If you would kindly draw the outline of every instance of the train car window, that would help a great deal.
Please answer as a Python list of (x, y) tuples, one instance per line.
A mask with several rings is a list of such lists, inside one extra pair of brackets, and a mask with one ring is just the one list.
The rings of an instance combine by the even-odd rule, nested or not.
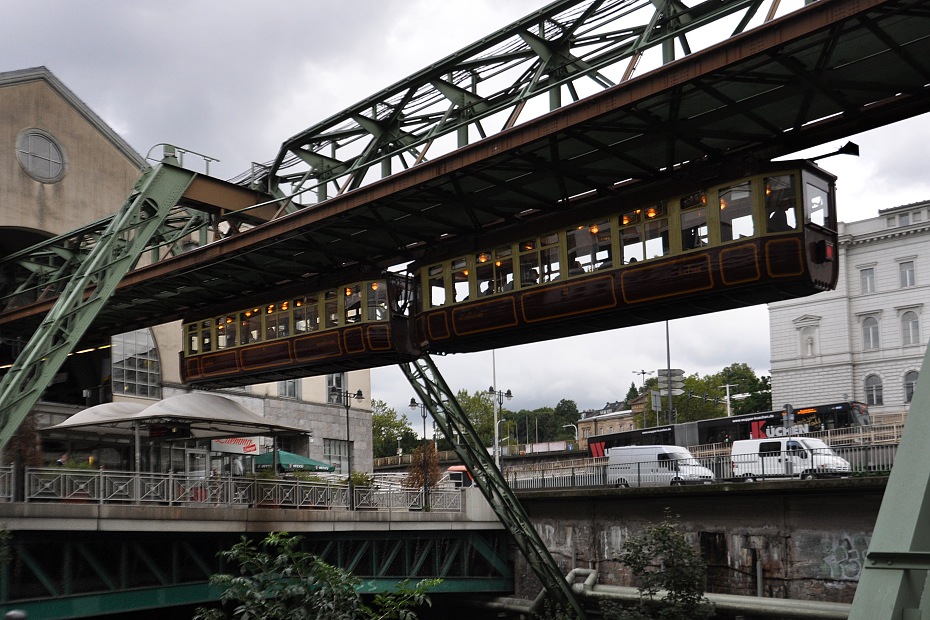
[(766, 226), (766, 231), (770, 233), (791, 231), (797, 229), (796, 203), (794, 179), (794, 175), (783, 175), (779, 176), (764, 178), (764, 183)]
[(324, 293), (323, 305), (324, 319), (324, 328), (332, 328), (338, 326), (338, 300), (337, 291), (333, 290), (329, 290)]
[(543, 236), (540, 240), (540, 277), (542, 282), (554, 281), (559, 279), (561, 271), (560, 266), (560, 254), (559, 235), (555, 234)]
[(621, 226), (620, 235), (621, 249), (622, 255), (621, 259), (624, 264), (634, 263), (644, 259), (644, 249), (641, 220), (643, 214), (641, 209), (636, 209), (621, 214), (619, 222)]
[(708, 232), (706, 208), (698, 208), (691, 211), (682, 212), (681, 217), (681, 246), (683, 250), (688, 250), (700, 248), (706, 246), (708, 242)]
[(200, 334), (201, 352), (205, 353), (212, 351), (212, 343), (213, 339), (212, 334), (212, 320), (204, 320), (200, 322), (201, 329)]
[(658, 203), (643, 210), (643, 215), (645, 219), (644, 227), (645, 233), (645, 258), (653, 258), (668, 255), (670, 250), (669, 243), (669, 228), (665, 204)]
[(470, 295), (469, 272), (466, 258), (460, 258), (452, 261), (453, 302), (460, 301), (466, 301)]
[(236, 335), (237, 322), (233, 316), (224, 316), (216, 319), (217, 348), (222, 349), (236, 346), (237, 342), (237, 333)]
[(198, 353), (200, 349), (199, 344), (199, 331), (197, 323), (192, 323), (187, 325), (187, 350), (186, 348), (187, 355), (194, 355)]
[(295, 298), (292, 303), (292, 311), (294, 331), (295, 334), (302, 334), (310, 331), (310, 327), (308, 323), (307, 314), (308, 309), (306, 299), (302, 298)]
[(584, 226), (580, 226), (566, 231), (567, 254), (570, 267), (570, 275), (575, 275), (584, 272), (590, 272), (596, 270), (602, 264), (610, 265), (611, 261), (610, 246), (610, 227), (609, 222), (599, 222)]
[(345, 287), (344, 292), (345, 297), (344, 302), (344, 314), (345, 324), (359, 322), (361, 319), (361, 285), (353, 285)]
[(446, 304), (446, 296), (445, 283), (443, 275), (443, 264), (431, 266), (428, 271), (428, 293), (429, 297), (428, 302), (429, 307), (438, 307)]
[(490, 254), (486, 252), (481, 252), (475, 256), (476, 274), (476, 280), (478, 284), (478, 297), (488, 296), (494, 292), (493, 279), (493, 265)]
[(589, 228), (593, 238), (593, 246), (595, 270), (609, 269), (613, 267), (612, 244), (612, 228), (610, 220), (598, 223)]
[(720, 225), (721, 241), (726, 241), (753, 236), (754, 232), (753, 215), (753, 208), (750, 182), (746, 181), (736, 185), (719, 189), (718, 193), (720, 213)]
[(540, 276), (539, 245), (536, 239), (522, 241), (519, 245), (520, 251), (519, 263), (520, 261), (520, 274), (521, 288), (535, 285), (540, 282)]
[(829, 201), (829, 193), (824, 181), (816, 178), (809, 174), (805, 173), (804, 193), (805, 207), (805, 221), (810, 223), (829, 228), (833, 228), (833, 218)]
[(283, 302), (279, 304), (269, 304), (265, 310), (265, 319), (266, 339), (271, 340), (271, 339), (287, 337), (290, 335), (289, 322), (289, 310), (290, 306), (288, 302)]
[(261, 328), (262, 320), (261, 310), (255, 307), (254, 309), (245, 311), (239, 313), (239, 344), (244, 345), (264, 340)]
[(495, 291), (500, 292), (512, 291), (514, 284), (512, 249), (509, 245), (495, 249), (494, 254), (494, 277)]
[(382, 321), (388, 319), (387, 290), (387, 286), (385, 281), (375, 281), (370, 283), (367, 298), (368, 313), (367, 314), (367, 320), (372, 321)]

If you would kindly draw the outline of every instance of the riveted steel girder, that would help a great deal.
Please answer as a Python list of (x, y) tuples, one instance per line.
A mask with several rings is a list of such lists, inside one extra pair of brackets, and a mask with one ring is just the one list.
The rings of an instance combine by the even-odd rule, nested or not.
[[(273, 192), (288, 186), (287, 194), (310, 192), (299, 199), (305, 204), (320, 201), (377, 178), (369, 170), (380, 162), (383, 176), (404, 169), (445, 152), (440, 139), (453, 133), (458, 138), (447, 145), (454, 149), (510, 128), (521, 118), (563, 106), (563, 93), (573, 102), (632, 78), (637, 67), (647, 69), (674, 59), (676, 49), (685, 56), (693, 51), (687, 35), (715, 23), (719, 31), (709, 39), (718, 42), (720, 33), (734, 35), (775, 15), (776, 0), (708, 0), (689, 7), (677, 0), (564, 0), (549, 5), (285, 141), (276, 159), (259, 174), (241, 178)], [(543, 95), (543, 109), (527, 110), (527, 104)], [(764, 18), (759, 10), (764, 3), (773, 5)], [(738, 18), (723, 26), (720, 20), (737, 14)], [(642, 57), (656, 49), (655, 63)], [(701, 34), (705, 46), (709, 37)]]
[(930, 617), (930, 590), (927, 586), (930, 572), (930, 460), (927, 456), (927, 446), (930, 441), (930, 349), (925, 356), (891, 473), (884, 494), (856, 591), (849, 620), (916, 620)]
[(437, 425), (452, 444), (456, 453), (472, 474), (476, 483), (503, 524), (507, 527), (530, 566), (554, 601), (573, 610), (576, 618), (583, 620), (588, 616), (552, 557), (516, 496), (491, 458), (470, 421), (429, 356), (424, 356), (400, 367), (425, 406), (429, 409)]
[(125, 275), (137, 262), (151, 240), (197, 173), (162, 163), (144, 173), (119, 212), (112, 218), (92, 249), (80, 262), (68, 261), (68, 269), (59, 269), (59, 277), (66, 279), (55, 304), (0, 383), (0, 451), (4, 447), (75, 347)]

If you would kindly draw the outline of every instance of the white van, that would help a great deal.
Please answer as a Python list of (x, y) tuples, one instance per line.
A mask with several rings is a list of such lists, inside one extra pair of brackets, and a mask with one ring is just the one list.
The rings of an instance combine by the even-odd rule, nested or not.
[(774, 438), (739, 440), (733, 442), (731, 456), (733, 477), (749, 480), (760, 477), (792, 477), (796, 476), (807, 479), (818, 477), (849, 475), (851, 468), (849, 462), (835, 454), (833, 450), (820, 439), (799, 437), (778, 437)]
[(702, 466), (688, 450), (682, 447), (663, 445), (650, 445), (646, 446), (630, 446), (610, 448), (607, 452), (608, 459), (607, 470), (607, 484), (619, 486), (665, 486), (687, 484), (708, 484), (714, 481), (714, 474), (707, 468)]

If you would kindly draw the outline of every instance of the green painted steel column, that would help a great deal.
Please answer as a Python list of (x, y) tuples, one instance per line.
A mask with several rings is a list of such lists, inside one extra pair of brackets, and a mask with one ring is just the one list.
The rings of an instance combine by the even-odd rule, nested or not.
[(930, 558), (930, 456), (927, 448), (930, 443), (930, 349), (927, 350), (895, 460), (883, 498), (865, 562), (860, 576), (849, 620), (927, 620), (930, 616), (930, 591), (926, 587)]
[[(478, 435), (429, 356), (425, 356), (415, 361), (400, 366), (421, 399), (429, 408), (437, 424), (452, 444), (458, 456), (470, 471), (474, 472), (475, 482), (501, 521), (508, 529), (528, 563), (554, 601), (573, 610), (575, 619), (584, 620), (588, 617), (569, 584), (552, 557), (516, 496), (505, 480), (486, 449), (481, 443)], [(462, 444), (455, 442), (456, 436), (460, 437)]]
[(57, 301), (0, 383), (0, 451), (4, 447), (53, 379), (68, 356), (80, 341), (125, 274), (135, 265), (151, 239), (197, 174), (168, 164), (160, 164), (143, 174), (124, 205), (110, 223), (94, 249), (75, 269)]

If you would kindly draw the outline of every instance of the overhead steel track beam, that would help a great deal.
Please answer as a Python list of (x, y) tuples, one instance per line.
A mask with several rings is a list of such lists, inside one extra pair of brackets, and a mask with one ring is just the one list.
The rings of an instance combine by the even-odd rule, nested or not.
[(111, 220), (91, 251), (74, 270), (49, 313), (0, 382), (0, 451), (5, 446), (52, 380), (110, 297), (125, 274), (133, 267), (195, 176), (193, 172), (165, 164), (161, 164), (145, 172), (120, 211)]
[(285, 184), (291, 187), (283, 193), (303, 192), (311, 188), (318, 196), (300, 199), (305, 204), (323, 200), (371, 181), (369, 169), (380, 161), (385, 176), (401, 166), (424, 161), (428, 150), (438, 155), (436, 141), (449, 133), (459, 136), (452, 149), (466, 145), (474, 132), (481, 139), (512, 127), (529, 101), (545, 94), (549, 110), (560, 108), (565, 90), (575, 102), (587, 94), (608, 89), (629, 78), (645, 52), (661, 48), (666, 61), (674, 57), (671, 44), (677, 40), (684, 55), (692, 51), (686, 35), (734, 14), (741, 15), (734, 34), (763, 19), (757, 14), (762, 2), (746, 0), (708, 0), (689, 8), (677, 0), (567, 0), (555, 2), (285, 141), (276, 159), (267, 166), (265, 176), (256, 179), (245, 172), (239, 180), (263, 185), (265, 191), (275, 191)]
[(459, 457), (473, 475), (475, 482), (501, 521), (510, 532), (528, 563), (554, 601), (574, 611), (574, 617), (583, 620), (587, 617), (565, 576), (558, 567), (516, 496), (503, 477), (450, 389), (429, 357), (425, 356), (400, 367), (423, 403), (430, 411), (439, 428), (450, 442)]

